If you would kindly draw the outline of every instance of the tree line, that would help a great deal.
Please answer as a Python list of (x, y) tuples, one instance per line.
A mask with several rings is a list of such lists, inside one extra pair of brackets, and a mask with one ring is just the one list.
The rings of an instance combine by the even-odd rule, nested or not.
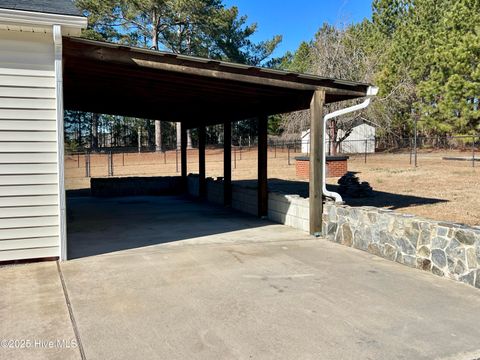
[[(341, 128), (342, 137), (347, 136), (360, 116), (377, 125), (377, 136), (394, 140), (412, 136), (415, 121), (421, 134), (425, 136), (448, 136), (477, 134), (480, 130), (480, 0), (374, 0), (372, 4), (372, 20), (366, 19), (360, 23), (341, 26), (323, 25), (312, 40), (302, 43), (294, 53), (288, 53), (276, 63), (279, 68), (376, 84), (380, 90), (371, 107), (362, 113), (344, 117), (337, 122), (336, 127), (330, 126), (331, 136), (338, 141), (342, 140), (337, 130)], [(308, 114), (298, 113), (284, 116), (282, 127), (287, 134), (296, 134), (308, 127)]]
[[(77, 5), (89, 18), (89, 27), (82, 35), (87, 38), (248, 64), (375, 84), (381, 91), (370, 108), (362, 113), (346, 116), (328, 127), (333, 146), (345, 139), (362, 118), (376, 125), (378, 137), (394, 140), (411, 136), (416, 121), (420, 133), (426, 136), (466, 135), (480, 132), (480, 0), (374, 0), (372, 4), (372, 17), (356, 24), (323, 24), (312, 39), (301, 43), (297, 50), (276, 58), (271, 56), (281, 40), (280, 34), (268, 40), (256, 43), (251, 40), (257, 29), (257, 24), (248, 24), (247, 17), (239, 14), (238, 8), (225, 6), (222, 0), (76, 0)], [(173, 123), (107, 115), (66, 112), (65, 120), (66, 142), (72, 148), (115, 146), (129, 147), (144, 146), (160, 148), (173, 147), (177, 142), (177, 125)], [(270, 117), (269, 134), (289, 139), (298, 139), (301, 132), (309, 127), (309, 111)], [(256, 131), (256, 122), (246, 120), (233, 126), (233, 139), (238, 143), (254, 142)], [(207, 129), (208, 142), (222, 143), (222, 126), (214, 126)], [(189, 132), (189, 143), (196, 144), (196, 131)], [(349, 104), (342, 103), (329, 105), (326, 112)]]
[[(89, 19), (89, 26), (82, 36), (90, 39), (107, 41), (128, 45), (168, 51), (178, 54), (192, 55), (258, 66), (268, 66), (268, 59), (282, 39), (280, 34), (266, 41), (254, 42), (250, 39), (257, 29), (257, 24), (247, 24), (247, 17), (240, 15), (237, 7), (226, 7), (222, 0), (77, 0), (76, 4)], [(67, 146), (72, 149), (90, 148), (94, 150), (103, 146), (146, 146), (158, 149), (170, 148), (178, 142), (178, 124), (164, 122), (159, 119), (148, 120), (98, 114), (83, 114), (76, 112), (66, 112), (65, 123)], [(246, 120), (233, 125), (233, 140), (239, 142), (253, 141), (256, 131), (256, 123)], [(218, 125), (207, 129), (207, 138), (210, 143), (222, 143), (222, 132)], [(188, 142), (193, 145), (196, 141), (196, 130), (188, 132)]]

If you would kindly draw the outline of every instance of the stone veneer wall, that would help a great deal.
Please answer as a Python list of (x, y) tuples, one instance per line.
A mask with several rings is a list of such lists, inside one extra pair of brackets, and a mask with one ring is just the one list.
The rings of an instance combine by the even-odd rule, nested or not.
[(371, 207), (351, 207), (342, 205), (326, 204), (324, 208), (323, 221), (324, 236), (329, 240), (365, 251), (408, 266), (431, 272), (436, 275), (443, 276), (480, 288), (480, 228), (470, 227), (456, 224), (424, 219), (410, 215), (402, 214), (387, 210)]
[[(323, 236), (328, 240), (359, 249), (408, 266), (431, 272), (436, 275), (443, 276), (480, 288), (480, 228), (430, 220), (373, 207), (352, 207), (328, 202), (324, 205), (323, 222)], [(270, 192), (268, 202), (268, 218), (273, 221), (293, 227), (303, 231), (309, 232), (309, 200), (299, 196)], [(234, 184), (232, 197), (234, 209), (256, 214), (256, 189), (246, 188)], [(209, 179), (207, 183), (208, 200), (217, 203), (223, 203), (223, 182)], [(198, 177), (189, 176), (189, 192), (194, 195), (196, 187), (198, 192)]]

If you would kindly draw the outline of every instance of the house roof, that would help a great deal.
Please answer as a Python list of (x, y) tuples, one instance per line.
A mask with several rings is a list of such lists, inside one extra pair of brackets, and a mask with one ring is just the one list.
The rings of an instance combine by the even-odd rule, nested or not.
[(353, 82), (305, 74), (301, 74), (170, 53), (64, 36), (63, 43), (64, 69), (64, 100), (66, 109), (184, 122), (189, 126), (193, 127), (199, 123), (216, 123), (228, 120), (232, 121), (250, 118), (263, 114), (271, 115), (305, 109), (309, 108), (314, 90), (324, 90), (326, 103), (367, 96), (369, 84)]
[(45, 13), (58, 14), (63, 15), (82, 16), (81, 12), (74, 4), (72, 0), (0, 0), (0, 8), (25, 11), (29, 11)]

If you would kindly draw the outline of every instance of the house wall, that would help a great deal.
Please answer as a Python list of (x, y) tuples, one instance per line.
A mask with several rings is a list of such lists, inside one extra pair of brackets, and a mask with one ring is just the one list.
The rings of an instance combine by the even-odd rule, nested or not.
[(0, 261), (59, 256), (59, 216), (58, 203), (59, 199), (58, 178), (56, 104), (54, 60), (54, 47), (52, 33), (40, 33), (0, 30), (0, 257)]

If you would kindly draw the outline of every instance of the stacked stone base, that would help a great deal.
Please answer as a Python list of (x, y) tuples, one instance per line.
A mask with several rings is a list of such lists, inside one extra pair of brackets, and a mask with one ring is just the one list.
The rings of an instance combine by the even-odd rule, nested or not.
[(455, 224), (423, 219), (410, 215), (400, 214), (387, 210), (370, 207), (363, 207), (357, 208), (326, 203), (323, 216), (323, 224), (324, 236), (329, 240), (365, 251), (408, 266), (431, 272), (436, 275), (443, 276), (480, 288), (480, 229)]

